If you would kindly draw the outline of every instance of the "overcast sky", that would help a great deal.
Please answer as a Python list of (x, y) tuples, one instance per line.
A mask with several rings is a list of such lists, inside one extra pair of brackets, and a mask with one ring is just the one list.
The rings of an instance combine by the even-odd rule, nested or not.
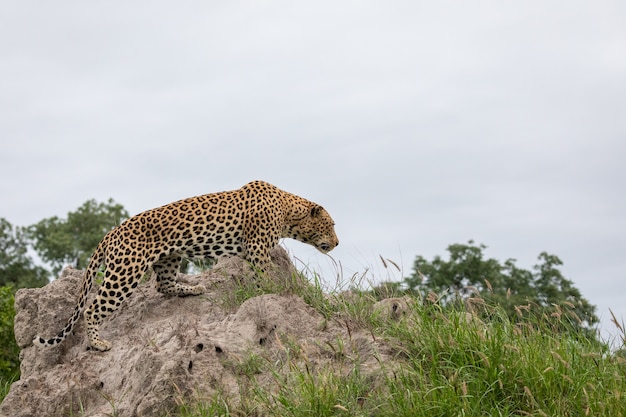
[[(474, 241), (488, 245), (486, 255), (502, 260), (515, 258), (519, 267), (530, 269), (543, 250), (562, 258), (564, 273), (594, 305), (608, 329), (609, 308), (626, 318), (626, 4), (622, 1), (334, 1), (38, 2), (3, 0), (0, 15), (0, 216), (21, 227), (55, 215), (64, 216), (89, 199), (115, 199), (132, 214), (188, 196), (238, 188), (251, 180), (260, 178), (325, 206), (335, 219), (341, 245), (331, 253), (345, 279), (368, 270), (369, 280), (400, 279), (410, 273), (415, 256), (445, 255), (448, 244)], [(331, 260), (299, 242), (284, 242), (302, 264), (333, 276)], [(383, 267), (379, 255), (399, 263), (404, 272), (395, 274)]]

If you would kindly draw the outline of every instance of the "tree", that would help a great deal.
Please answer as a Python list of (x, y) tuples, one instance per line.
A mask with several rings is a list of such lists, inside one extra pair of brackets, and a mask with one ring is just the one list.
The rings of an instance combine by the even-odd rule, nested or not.
[(9, 287), (0, 287), (0, 384), (9, 381), (11, 382), (19, 376), (19, 366), (20, 362), (19, 357), (20, 349), (16, 342), (13, 328), (15, 312), (14, 307), (14, 299), (13, 288)]
[(19, 376), (19, 354), (20, 350), (16, 342), (14, 332), (14, 294), (17, 289), (29, 287), (40, 287), (48, 283), (48, 273), (44, 268), (35, 265), (28, 253), (28, 245), (24, 230), (13, 226), (5, 218), (0, 218), (0, 384), (11, 382)]
[(28, 228), (29, 236), (33, 240), (35, 249), (43, 260), (51, 264), (53, 272), (56, 276), (65, 265), (70, 264), (79, 269), (83, 269), (87, 266), (89, 257), (101, 239), (112, 229), (129, 217), (127, 212), (122, 205), (115, 203), (113, 199), (109, 199), (107, 203), (99, 203), (92, 199), (87, 201), (74, 212), (69, 212), (66, 219), (61, 219), (55, 216), (50, 218), (44, 219)]
[(592, 325), (599, 322), (598, 318), (595, 314), (595, 306), (589, 303), (589, 301), (582, 297), (581, 292), (573, 284), (573, 282), (565, 278), (557, 267), (563, 264), (559, 258), (542, 251), (538, 258), (542, 262), (534, 267), (534, 285), (540, 305), (549, 305), (569, 303), (571, 307), (578, 317), (588, 325)]
[(0, 218), (0, 286), (11, 286), (15, 289), (30, 287), (40, 287), (44, 285), (48, 282), (48, 273), (44, 268), (35, 265), (33, 261), (28, 254), (28, 243), (23, 229), (14, 227), (5, 218)]
[(501, 305), (510, 317), (515, 318), (519, 311), (519, 306), (532, 304), (534, 308), (544, 312), (565, 304), (573, 312), (572, 323), (577, 328), (588, 328), (599, 321), (595, 313), (595, 307), (582, 297), (580, 292), (571, 281), (566, 279), (558, 268), (563, 263), (558, 257), (542, 252), (538, 257), (540, 264), (533, 266), (533, 272), (516, 267), (514, 258), (501, 263), (495, 259), (485, 259), (483, 252), (485, 245), (477, 245), (471, 240), (466, 244), (455, 244), (448, 246), (449, 257), (448, 261), (436, 255), (431, 262), (420, 256), (416, 257), (411, 276), (404, 279), (403, 283), (409, 290), (426, 293), (433, 292), (438, 295), (440, 302), (447, 304), (463, 300), (478, 292), (484, 300)]

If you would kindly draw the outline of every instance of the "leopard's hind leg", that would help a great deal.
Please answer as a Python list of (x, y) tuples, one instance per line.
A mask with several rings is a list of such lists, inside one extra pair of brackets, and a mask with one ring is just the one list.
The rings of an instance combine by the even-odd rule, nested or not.
[(99, 327), (103, 320), (117, 309), (125, 299), (129, 297), (137, 286), (141, 278), (145, 272), (145, 265), (141, 264), (116, 272), (114, 268), (107, 266), (103, 282), (99, 289), (96, 297), (92, 304), (85, 310), (84, 314), (89, 342), (93, 349), (101, 351), (107, 351), (112, 347), (111, 343), (99, 337)]
[(191, 295), (198, 295), (206, 292), (206, 288), (201, 285), (192, 286), (183, 284), (176, 282), (176, 278), (182, 259), (179, 255), (172, 255), (168, 257), (160, 259), (157, 263), (153, 264), (153, 268), (157, 276), (156, 279), (156, 287), (157, 291), (163, 294), (168, 295), (186, 296)]

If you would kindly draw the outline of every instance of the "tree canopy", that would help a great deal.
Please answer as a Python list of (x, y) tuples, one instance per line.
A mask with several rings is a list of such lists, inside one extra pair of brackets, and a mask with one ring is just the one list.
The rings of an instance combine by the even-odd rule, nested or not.
[(42, 259), (51, 265), (53, 274), (57, 275), (63, 267), (70, 264), (79, 269), (85, 269), (91, 254), (105, 234), (129, 217), (127, 212), (122, 205), (115, 203), (113, 199), (109, 199), (106, 203), (99, 203), (93, 199), (87, 201), (75, 211), (68, 213), (67, 218), (63, 219), (56, 216), (44, 219), (28, 228), (29, 235), (33, 242), (34, 248)]
[(42, 267), (36, 265), (28, 253), (28, 242), (24, 230), (18, 227), (15, 227), (4, 218), (0, 218), (0, 286), (10, 286), (16, 289), (30, 287), (39, 287), (45, 285), (48, 281), (48, 272)]
[(451, 303), (478, 294), (484, 299), (502, 305), (511, 317), (515, 317), (519, 310), (519, 306), (527, 305), (537, 309), (549, 309), (566, 304), (575, 316), (571, 318), (575, 327), (588, 328), (600, 321), (595, 314), (595, 306), (585, 299), (571, 281), (564, 277), (559, 268), (563, 262), (556, 256), (542, 251), (538, 257), (539, 263), (533, 267), (531, 271), (516, 267), (514, 259), (508, 259), (502, 263), (495, 259), (485, 257), (483, 252), (486, 246), (476, 244), (471, 240), (466, 244), (451, 244), (447, 249), (449, 256), (447, 260), (437, 255), (430, 261), (421, 256), (416, 257), (411, 275), (403, 280), (403, 284), (408, 290), (424, 293), (434, 292), (442, 303)]

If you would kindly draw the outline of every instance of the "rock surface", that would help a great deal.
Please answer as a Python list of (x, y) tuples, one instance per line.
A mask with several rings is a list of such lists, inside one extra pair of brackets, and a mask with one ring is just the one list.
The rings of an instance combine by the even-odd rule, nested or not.
[[(73, 334), (57, 347), (47, 348), (33, 346), (31, 342), (36, 333), (46, 338), (56, 334), (64, 325), (74, 309), (84, 271), (67, 268), (61, 277), (43, 288), (19, 290), (16, 296), (15, 334), (21, 351), (21, 379), (13, 384), (8, 395), (0, 406), (0, 417), (45, 416), (163, 416), (179, 402), (192, 397), (207, 398), (217, 391), (237, 399), (240, 389), (236, 372), (229, 363), (252, 350), (264, 351), (281, 348), (281, 338), (288, 337), (307, 347), (310, 361), (325, 361), (330, 356), (323, 346), (340, 338), (350, 338), (364, 360), (375, 344), (367, 334), (360, 335), (331, 320), (327, 320), (298, 296), (269, 294), (252, 297), (239, 306), (229, 302), (238, 284), (250, 271), (240, 258), (230, 258), (219, 261), (214, 268), (199, 275), (184, 275), (179, 279), (192, 285), (203, 284), (209, 289), (202, 296), (182, 297), (166, 297), (154, 290), (153, 278), (138, 288), (130, 298), (101, 325), (101, 335), (114, 344), (109, 352), (89, 351), (83, 319), (78, 322)], [(295, 270), (285, 251), (279, 247), (271, 254), (276, 268), (270, 278), (292, 277)], [(388, 314), (396, 314), (397, 306)]]

